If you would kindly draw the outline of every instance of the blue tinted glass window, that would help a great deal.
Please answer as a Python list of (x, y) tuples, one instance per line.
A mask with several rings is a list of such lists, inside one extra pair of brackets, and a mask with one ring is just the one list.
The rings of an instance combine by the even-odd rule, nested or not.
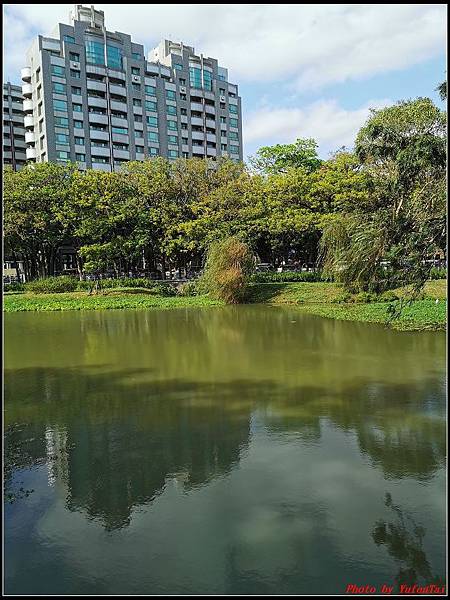
[(116, 69), (122, 69), (122, 50), (117, 47), (107, 45), (107, 61), (108, 67)]
[(86, 54), (86, 59), (87, 63), (99, 65), (105, 65), (104, 48), (104, 43), (87, 40), (85, 44)]

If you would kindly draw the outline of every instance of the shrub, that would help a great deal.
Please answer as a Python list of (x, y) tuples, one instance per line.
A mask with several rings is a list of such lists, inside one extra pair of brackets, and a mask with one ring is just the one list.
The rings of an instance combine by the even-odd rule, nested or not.
[(366, 303), (375, 302), (377, 299), (377, 295), (373, 293), (362, 291), (364, 292), (360, 292), (355, 295), (354, 300), (357, 303)]
[(6, 284), (5, 282), (3, 285), (4, 291), (7, 292), (20, 292), (25, 290), (25, 286), (24, 283), (18, 282), (13, 282)]
[(393, 302), (399, 300), (399, 299), (398, 295), (394, 292), (390, 290), (383, 292), (378, 298), (379, 301), (384, 302)]
[(61, 293), (75, 291), (77, 288), (77, 279), (70, 276), (57, 276), (55, 277), (48, 277), (39, 279), (26, 283), (24, 287), (26, 291), (30, 291), (36, 293)]
[(212, 243), (209, 248), (206, 262), (200, 285), (204, 289), (214, 298), (232, 304), (244, 301), (248, 282), (254, 267), (254, 258), (248, 246), (237, 237), (232, 237)]
[(177, 294), (180, 296), (193, 296), (198, 295), (199, 291), (197, 283), (194, 281), (189, 281), (185, 283), (182, 283), (177, 289)]
[(286, 271), (281, 273), (275, 272), (270, 272), (256, 273), (251, 276), (251, 283), (270, 283), (305, 282), (314, 282), (331, 281), (331, 279), (325, 277), (321, 272), (304, 272)]
[(430, 275), (429, 279), (434, 280), (442, 279), (446, 279), (447, 277), (447, 269), (445, 268), (433, 267), (430, 271)]

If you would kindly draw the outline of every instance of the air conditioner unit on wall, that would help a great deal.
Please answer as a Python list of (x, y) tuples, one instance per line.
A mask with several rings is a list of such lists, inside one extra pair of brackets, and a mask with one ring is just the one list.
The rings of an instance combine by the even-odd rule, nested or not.
[(185, 94), (187, 93), (187, 91), (186, 87), (184, 87), (180, 86), (179, 91), (180, 89), (180, 93)]
[(226, 100), (225, 96), (220, 96), (220, 102), (225, 102)]

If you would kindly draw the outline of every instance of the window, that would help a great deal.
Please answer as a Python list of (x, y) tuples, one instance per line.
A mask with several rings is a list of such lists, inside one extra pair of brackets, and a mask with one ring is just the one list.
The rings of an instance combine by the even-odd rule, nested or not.
[(177, 130), (177, 122), (172, 120), (168, 120), (167, 123), (167, 128), (170, 130)]
[(226, 108), (226, 104), (224, 102), (220, 102), (220, 107), (221, 109), (225, 109)]
[(153, 117), (147, 116), (146, 119), (148, 125), (155, 127), (157, 127), (158, 123), (157, 122), (157, 117)]
[(141, 146), (136, 146), (136, 151), (137, 155), (139, 152), (139, 154), (144, 152), (144, 148)]
[(225, 75), (218, 74), (217, 79), (221, 81), (226, 81), (226, 79)]
[(95, 163), (105, 164), (109, 164), (109, 158), (105, 157), (92, 156), (92, 162)]
[(79, 87), (72, 86), (71, 89), (72, 94), (77, 95), (81, 95), (81, 88)]
[(115, 133), (120, 134), (124, 134), (124, 135), (128, 134), (128, 129), (126, 128), (116, 127), (112, 127), (112, 132)]
[(140, 69), (137, 67), (131, 67), (131, 73), (134, 75), (140, 75)]
[(177, 70), (181, 70), (183, 69), (183, 65), (179, 63), (174, 63), (173, 67), (175, 67), (173, 68)]
[(149, 147), (148, 149), (149, 155), (154, 156), (156, 156), (158, 153), (158, 149), (153, 147)]
[(57, 144), (66, 145), (70, 144), (69, 143), (69, 135), (59, 133), (55, 135), (55, 139)]
[(190, 82), (191, 87), (198, 88), (202, 88), (201, 70), (200, 68), (194, 67), (189, 67), (190, 81)]
[(141, 54), (138, 52), (132, 52), (132, 57), (137, 60), (140, 60), (141, 58)]
[(65, 71), (64, 67), (56, 65), (52, 65), (51, 68), (51, 73), (54, 75), (61, 76), (65, 76)]
[(179, 155), (178, 150), (168, 150), (168, 157), (171, 158), (177, 158)]
[(75, 70), (71, 69), (70, 71), (70, 75), (73, 79), (74, 78), (80, 79), (81, 77), (80, 71)]
[(90, 129), (95, 131), (99, 131), (106, 132), (106, 126), (95, 124), (90, 124)]
[(107, 45), (107, 61), (108, 67), (121, 70), (122, 68), (122, 51), (119, 47), (111, 46)]
[(156, 112), (157, 108), (157, 106), (156, 102), (146, 100), (145, 102), (145, 106), (147, 110)]
[(54, 81), (53, 86), (53, 92), (56, 93), (61, 94), (65, 94), (66, 92), (66, 85), (61, 83), (55, 83)]
[(181, 115), (187, 115), (187, 109), (185, 108), (181, 108), (180, 111)]
[(84, 145), (84, 138), (80, 137), (75, 137), (74, 140), (75, 145)]
[(148, 132), (148, 141), (153, 142), (158, 142), (158, 134), (155, 132)]
[(204, 89), (210, 91), (212, 90), (212, 73), (204, 69), (203, 76)]
[[(90, 40), (85, 41), (86, 59), (88, 64), (105, 65), (104, 49), (104, 45), (103, 43)], [(76, 60), (78, 59), (72, 58), (70, 60)]]
[(220, 118), (220, 122), (226, 124), (227, 121), (226, 117), (222, 116)]
[(225, 95), (225, 90), (224, 88), (221, 88), (219, 89), (220, 95)]
[(231, 104), (229, 106), (229, 112), (234, 114), (238, 114), (238, 109), (237, 105)]
[(72, 52), (70, 52), (69, 55), (70, 60), (74, 62), (79, 62), (80, 60), (80, 54)]
[(141, 84), (132, 82), (132, 88), (135, 92), (136, 91), (140, 92), (141, 90)]
[(135, 138), (142, 138), (144, 137), (143, 132), (138, 130), (139, 131), (135, 131)]
[(222, 137), (226, 137), (227, 132), (225, 130), (221, 130), (221, 135)]
[(155, 96), (156, 94), (156, 87), (154, 86), (146, 85), (145, 87), (145, 91), (146, 95)]
[(230, 152), (234, 154), (239, 154), (239, 147), (234, 145), (231, 145), (230, 148)]
[(83, 127), (83, 121), (75, 120), (74, 121), (74, 128), (77, 129), (82, 129)]
[(187, 98), (186, 94), (180, 93), (180, 99), (183, 100), (187, 100)]
[(93, 140), (92, 139), (91, 146), (92, 147), (109, 147), (109, 143), (103, 141)]
[(67, 102), (62, 100), (54, 100), (54, 108), (55, 110), (67, 112)]
[(166, 90), (166, 98), (169, 100), (176, 100), (176, 95), (175, 91), (171, 90)]
[(69, 159), (69, 152), (65, 151), (57, 151), (56, 154), (58, 159), (64, 161), (70, 160)]
[(221, 149), (222, 151), (226, 151), (227, 149), (227, 144), (221, 144)]
[(186, 79), (182, 78), (181, 79), (180, 77), (179, 82), (181, 86), (185, 86), (186, 84)]
[(229, 132), (229, 134), (228, 135), (230, 140), (236, 140), (237, 142), (238, 138), (238, 134), (235, 132)]
[(169, 135), (168, 138), (168, 143), (177, 145), (178, 143), (178, 137), (174, 135)]
[(142, 106), (142, 102), (141, 99), (133, 98), (133, 106), (141, 107)]
[(229, 123), (231, 127), (233, 127), (237, 128), (238, 126), (238, 119), (230, 117)]
[(177, 114), (177, 110), (176, 106), (175, 106), (170, 105), (166, 107), (167, 113), (167, 114), (171, 115), (175, 115)]
[[(55, 126), (64, 127), (68, 127), (68, 118), (64, 117), (60, 117), (56, 116), (54, 120), (55, 122)], [(40, 126), (40, 131), (42, 131), (42, 126)]]
[(136, 115), (135, 113), (134, 118), (135, 122), (142, 123), (143, 121), (143, 119), (141, 115)]
[(77, 153), (75, 155), (76, 160), (80, 162), (85, 162), (86, 159), (85, 154)]
[(63, 39), (64, 39), (65, 42), (70, 43), (75, 43), (75, 38), (72, 36), (68, 35), (64, 35)]
[(78, 104), (74, 104), (72, 105), (73, 107), (73, 111), (76, 112), (82, 112), (82, 105)]

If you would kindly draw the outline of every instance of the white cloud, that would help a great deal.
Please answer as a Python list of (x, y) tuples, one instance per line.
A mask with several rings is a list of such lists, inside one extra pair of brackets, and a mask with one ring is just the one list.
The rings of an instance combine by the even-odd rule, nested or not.
[(390, 99), (371, 100), (363, 106), (354, 110), (347, 110), (338, 105), (337, 100), (323, 100), (312, 103), (303, 108), (287, 108), (265, 107), (249, 113), (244, 123), (244, 140), (250, 155), (261, 145), (268, 145), (278, 143), (292, 143), (298, 138), (313, 138), (319, 143), (319, 153), (324, 159), (331, 152), (342, 146), (352, 147), (358, 130), (366, 121), (370, 113), (370, 108), (379, 108), (393, 104)]
[[(197, 50), (219, 58), (222, 64), (230, 68), (232, 78), (238, 81), (279, 81), (289, 79), (294, 89), (301, 90), (354, 79), (366, 78), (378, 73), (404, 68), (444, 53), (446, 34), (446, 6), (440, 5), (197, 5), (98, 4), (96, 8), (104, 10), (108, 29), (126, 32), (150, 49), (163, 37), (171, 37), (195, 45)], [(37, 32), (48, 33), (58, 21), (68, 22), (68, 14), (73, 5), (19, 4), (5, 5), (5, 74), (10, 77), (23, 65), (24, 50)]]

